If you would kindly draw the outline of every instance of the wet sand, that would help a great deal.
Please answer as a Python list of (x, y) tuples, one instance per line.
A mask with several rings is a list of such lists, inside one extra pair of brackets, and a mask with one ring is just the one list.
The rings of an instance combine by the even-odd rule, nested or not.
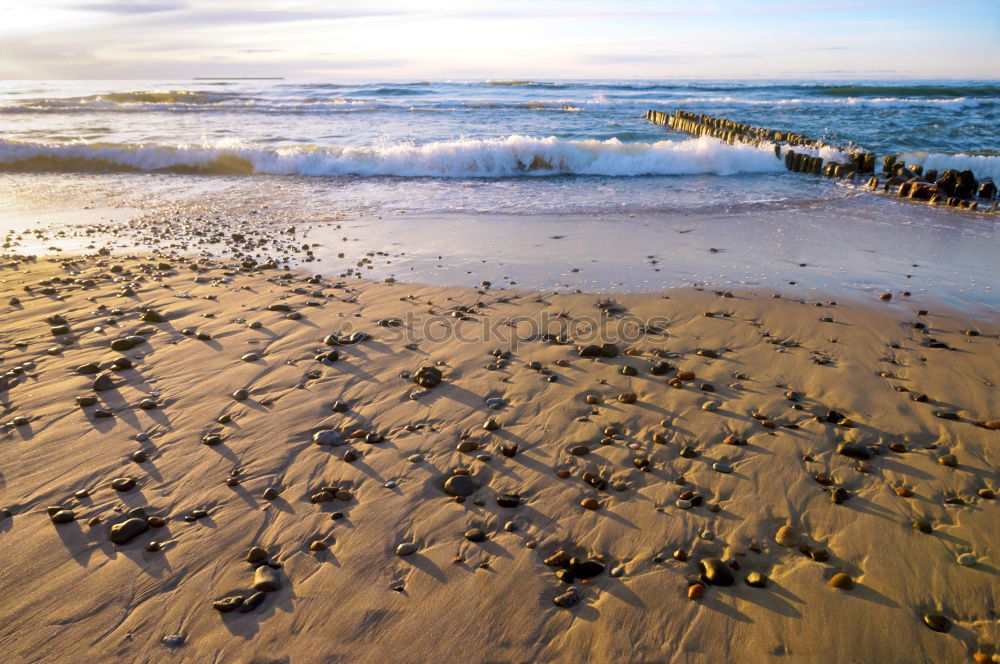
[[(434, 660), (699, 662), (838, 661), (925, 662), (989, 661), (1000, 642), (997, 619), (997, 436), (1000, 315), (953, 308), (929, 294), (861, 291), (797, 294), (789, 289), (675, 289), (609, 296), (379, 282), (327, 273), (322, 261), (283, 271), (250, 260), (249, 240), (231, 239), (242, 258), (161, 255), (22, 258), (8, 254), (0, 266), (0, 473), (0, 539), (4, 546), (0, 648), (13, 661), (425, 662)], [(261, 233), (264, 254), (306, 244), (301, 232)], [(191, 256), (201, 238), (177, 238)]]

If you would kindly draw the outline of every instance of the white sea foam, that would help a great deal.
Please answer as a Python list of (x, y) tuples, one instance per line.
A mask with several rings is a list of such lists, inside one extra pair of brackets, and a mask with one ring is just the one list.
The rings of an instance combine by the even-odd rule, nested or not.
[(979, 180), (988, 176), (995, 182), (1000, 182), (1000, 156), (990, 156), (959, 154), (950, 155), (920, 151), (902, 153), (899, 158), (907, 164), (920, 164), (925, 170), (934, 169), (940, 173), (946, 170), (953, 169), (958, 171), (971, 170)]
[(763, 173), (784, 171), (784, 163), (771, 150), (742, 145), (729, 145), (707, 137), (649, 143), (623, 143), (615, 139), (570, 141), (514, 135), (493, 140), (469, 139), (419, 144), (406, 143), (360, 147), (293, 146), (268, 148), (231, 142), (179, 146), (76, 143), (46, 144), (0, 140), (0, 169), (10, 171), (155, 171), (323, 176), (499, 177), (561, 175), (568, 174), (618, 176)]

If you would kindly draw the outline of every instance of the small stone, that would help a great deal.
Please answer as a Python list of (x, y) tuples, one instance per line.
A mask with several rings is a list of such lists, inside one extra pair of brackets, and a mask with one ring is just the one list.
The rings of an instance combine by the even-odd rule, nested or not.
[(473, 528), (465, 532), (464, 537), (468, 540), (474, 542), (480, 542), (484, 541), (487, 537), (485, 532), (479, 528)]
[(590, 453), (590, 449), (583, 445), (577, 445), (569, 449), (569, 454), (576, 456), (583, 456)]
[(799, 543), (799, 537), (790, 526), (786, 525), (778, 529), (774, 540), (780, 545), (786, 547), (796, 547)]
[(253, 362), (257, 361), (261, 359), (261, 354), (257, 352), (250, 352), (241, 356), (241, 360), (245, 362)]
[(237, 610), (244, 602), (244, 597), (238, 595), (220, 599), (213, 602), (213, 608), (221, 613), (227, 613)]
[(958, 464), (956, 455), (951, 454), (947, 454), (940, 456), (937, 460), (939, 464), (948, 467), (956, 467)]
[(699, 561), (699, 566), (701, 579), (705, 582), (712, 585), (729, 586), (733, 584), (735, 580), (731, 568), (718, 558), (706, 558)]
[(600, 505), (597, 499), (589, 497), (582, 500), (580, 504), (583, 508), (590, 510), (595, 510), (599, 509)]
[(342, 434), (340, 432), (333, 430), (321, 430), (314, 433), (312, 439), (316, 445), (337, 447), (345, 444)]
[(749, 573), (745, 578), (745, 583), (749, 586), (759, 588), (764, 588), (767, 584), (767, 577), (762, 573), (754, 571)]
[(272, 592), (277, 590), (280, 586), (280, 578), (277, 572), (268, 565), (262, 565), (256, 568), (253, 581), (253, 586), (255, 590), (265, 592)]
[(842, 572), (836, 574), (828, 580), (829, 587), (845, 590), (851, 589), (855, 586), (853, 579), (847, 574)]
[(446, 480), (443, 486), (445, 493), (454, 496), (468, 496), (475, 492), (477, 487), (475, 481), (467, 475), (453, 475)]
[(728, 464), (720, 461), (720, 462), (714, 462), (711, 468), (717, 472), (725, 474), (732, 473), (734, 468)]
[(688, 586), (687, 595), (690, 600), (698, 600), (704, 597), (705, 591), (705, 585), (701, 583), (694, 583)]
[(872, 455), (869, 448), (861, 444), (844, 442), (838, 445), (837, 450), (838, 453), (844, 456), (864, 460), (870, 459)]
[(961, 565), (967, 567), (971, 567), (976, 565), (978, 561), (977, 557), (971, 553), (963, 553), (957, 557), (957, 562)]
[(128, 477), (112, 479), (111, 486), (115, 491), (121, 492), (125, 492), (130, 490), (136, 486), (136, 479)]
[(923, 616), (923, 621), (927, 627), (934, 631), (944, 633), (950, 630), (952, 625), (950, 620), (941, 614), (933, 613), (928, 613)]
[(415, 543), (409, 542), (405, 542), (397, 545), (395, 552), (397, 556), (406, 556), (410, 555), (414, 553), (418, 550), (418, 545)]
[(580, 600), (578, 592), (575, 588), (571, 587), (565, 592), (555, 597), (553, 601), (555, 605), (561, 608), (570, 608), (576, 605)]
[(278, 498), (279, 492), (273, 487), (269, 487), (263, 492), (262, 497), (267, 500), (274, 500)]
[(719, 403), (715, 401), (708, 401), (703, 403), (701, 407), (703, 411), (713, 412), (717, 410), (719, 406)]
[(92, 387), (94, 391), (107, 391), (114, 388), (114, 383), (110, 375), (102, 372), (94, 381)]
[(414, 375), (414, 382), (425, 388), (431, 388), (437, 386), (442, 381), (443, 377), (442, 372), (434, 366), (423, 366)]
[(239, 607), (239, 613), (248, 613), (253, 611), (263, 603), (266, 597), (266, 593), (262, 591), (258, 591), (249, 596)]
[(310, 543), (309, 550), (313, 552), (319, 552), (326, 551), (328, 548), (327, 544), (321, 540), (315, 540)]
[(57, 509), (56, 511), (50, 514), (51, 521), (56, 524), (63, 524), (71, 522), (75, 520), (75, 514), (72, 510), (64, 509)]
[(912, 526), (914, 529), (926, 534), (932, 533), (933, 531), (931, 524), (928, 521), (919, 519), (912, 522)]
[(110, 541), (116, 544), (121, 545), (126, 544), (139, 535), (147, 531), (149, 527), (148, 522), (142, 518), (130, 518), (123, 522), (112, 526), (110, 530), (109, 537)]

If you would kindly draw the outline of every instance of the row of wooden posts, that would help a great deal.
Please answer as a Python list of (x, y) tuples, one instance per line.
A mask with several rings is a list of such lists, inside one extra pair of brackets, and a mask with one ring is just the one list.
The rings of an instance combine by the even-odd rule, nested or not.
[(825, 162), (821, 157), (794, 151), (790, 147), (799, 147), (816, 150), (830, 146), (822, 142), (794, 133), (758, 127), (743, 123), (737, 123), (727, 119), (692, 113), (678, 109), (673, 114), (652, 110), (647, 111), (645, 117), (654, 123), (697, 136), (707, 135), (730, 144), (742, 143), (758, 147), (773, 145), (776, 156), (783, 157), (788, 170), (832, 177), (844, 177), (852, 173), (866, 174), (875, 172), (875, 156), (872, 152), (850, 151), (848, 163)]

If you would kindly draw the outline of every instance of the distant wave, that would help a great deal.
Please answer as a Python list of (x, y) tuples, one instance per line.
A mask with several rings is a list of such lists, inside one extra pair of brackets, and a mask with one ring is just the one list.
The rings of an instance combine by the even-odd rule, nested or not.
[[(0, 114), (97, 112), (134, 113), (149, 112), (172, 113), (216, 113), (312, 114), (374, 112), (380, 111), (421, 112), (463, 112), (475, 109), (577, 111), (623, 110), (635, 109), (640, 113), (650, 107), (683, 107), (695, 104), (733, 107), (790, 106), (829, 108), (837, 106), (883, 108), (905, 108), (917, 106), (942, 106), (968, 108), (1000, 104), (1000, 98), (981, 97), (923, 98), (884, 97), (745, 99), (732, 96), (683, 96), (640, 99), (572, 96), (557, 99), (511, 100), (469, 100), (455, 99), (406, 102), (401, 99), (425, 93), (409, 90), (374, 98), (315, 95), (305, 97), (260, 97), (234, 94), (193, 92), (142, 92), (116, 93), (76, 97), (32, 99), (0, 106)], [(355, 97), (355, 93), (340, 93)]]
[(816, 87), (821, 94), (848, 97), (883, 97), (887, 96), (898, 97), (1000, 97), (1000, 87), (993, 85), (952, 87), (927, 85), (907, 86), (890, 85), (882, 86), (850, 85), (844, 86)]
[(382, 147), (329, 147), (308, 145), (272, 148), (221, 142), (202, 146), (128, 145), (85, 143), (46, 144), (0, 140), (0, 172), (160, 172), (241, 175), (262, 174), (316, 176), (385, 176), (462, 178), (567, 175), (594, 175), (619, 176), (764, 173), (784, 171), (784, 165), (770, 149), (759, 149), (743, 145), (729, 145), (706, 137), (650, 143), (622, 143), (616, 139), (572, 141), (514, 135), (494, 140), (456, 140), (419, 145), (399, 144)]

